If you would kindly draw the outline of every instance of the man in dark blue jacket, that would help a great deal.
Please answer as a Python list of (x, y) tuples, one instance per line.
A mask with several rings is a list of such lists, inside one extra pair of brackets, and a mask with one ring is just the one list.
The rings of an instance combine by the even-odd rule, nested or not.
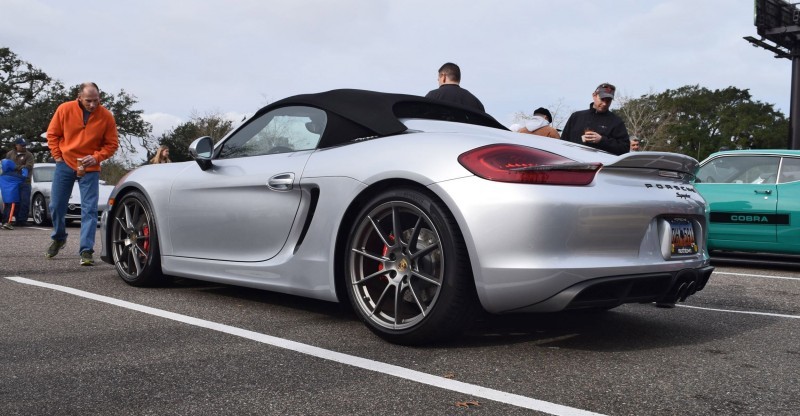
[(619, 155), (629, 152), (630, 147), (629, 134), (621, 118), (609, 110), (615, 94), (615, 87), (607, 82), (598, 86), (592, 95), (593, 101), (589, 109), (575, 112), (570, 116), (562, 132), (561, 139), (582, 144), (614, 154)]

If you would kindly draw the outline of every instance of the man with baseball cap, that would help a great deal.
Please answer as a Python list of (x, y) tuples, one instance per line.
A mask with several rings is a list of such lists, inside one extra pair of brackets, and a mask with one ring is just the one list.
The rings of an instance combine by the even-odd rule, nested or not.
[(34, 158), (32, 154), (26, 147), (28, 143), (22, 136), (18, 136), (15, 141), (15, 148), (6, 154), (6, 158), (15, 162), (16, 166), (16, 171), (21, 173), (23, 168), (27, 168), (28, 175), (19, 187), (20, 197), (19, 209), (15, 212), (15, 223), (17, 227), (22, 226), (26, 226), (29, 212), (31, 195), (31, 178), (33, 170)]
[(593, 100), (590, 109), (574, 112), (569, 118), (562, 132), (562, 139), (599, 149), (613, 154), (620, 155), (628, 152), (630, 148), (629, 135), (622, 119), (609, 110), (615, 95), (616, 88), (611, 83), (601, 83), (592, 94)]

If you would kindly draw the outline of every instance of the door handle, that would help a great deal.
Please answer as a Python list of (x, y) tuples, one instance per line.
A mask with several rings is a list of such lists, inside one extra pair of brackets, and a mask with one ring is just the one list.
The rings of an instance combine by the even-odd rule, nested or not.
[(269, 179), (266, 185), (271, 189), (277, 191), (287, 191), (291, 190), (293, 185), (294, 179), (294, 173), (284, 173), (273, 176)]
[(772, 192), (772, 190), (755, 190), (753, 191), (757, 194), (765, 194), (770, 195)]

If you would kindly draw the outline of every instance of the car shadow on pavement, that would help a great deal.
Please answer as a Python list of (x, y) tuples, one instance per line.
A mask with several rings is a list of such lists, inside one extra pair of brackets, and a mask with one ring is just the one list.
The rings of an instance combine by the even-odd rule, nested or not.
[[(461, 336), (444, 343), (432, 344), (427, 347), (468, 348), (530, 343), (547, 348), (558, 348), (602, 352), (633, 351), (703, 343), (734, 337), (741, 333), (752, 331), (777, 323), (780, 319), (766, 316), (734, 321), (727, 321), (709, 312), (686, 308), (661, 309), (651, 303), (623, 305), (610, 311), (573, 311), (553, 313), (494, 315), (485, 313), (480, 316), (472, 327)], [(212, 294), (230, 299), (325, 316), (332, 322), (355, 324), (360, 322), (348, 303), (336, 303), (270, 291), (183, 278), (173, 278), (166, 290), (183, 290)]]
[(698, 312), (709, 313), (688, 308), (661, 309), (652, 304), (626, 304), (610, 311), (571, 311), (554, 313), (507, 315), (486, 315), (459, 341), (461, 346), (470, 347), (516, 343), (535, 343), (546, 347), (605, 352), (628, 351), (698, 344), (731, 337), (777, 323), (780, 319), (765, 316), (754, 319), (731, 321), (720, 320), (718, 315), (698, 316)]

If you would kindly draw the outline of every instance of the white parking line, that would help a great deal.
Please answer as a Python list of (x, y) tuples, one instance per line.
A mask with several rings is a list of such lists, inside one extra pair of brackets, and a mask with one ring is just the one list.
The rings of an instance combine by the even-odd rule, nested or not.
[(750, 311), (727, 310), (723, 309), (709, 308), (696, 306), (684, 305), (675, 305), (680, 307), (713, 311), (733, 313), (744, 314), (757, 315), (778, 317), (796, 319), (800, 319), (800, 316), (796, 315), (791, 315), (771, 313)]
[(129, 302), (72, 288), (19, 277), (6, 277), (6, 279), (21, 283), (50, 289), (109, 304), (159, 317), (225, 333), (320, 358), (436, 387), (515, 406), (555, 415), (591, 415), (600, 416), (601, 414), (561, 405), (441, 377), (381, 362), (341, 353), (252, 331)]
[(796, 280), (800, 280), (800, 277), (794, 277), (776, 276), (764, 275), (750, 274), (740, 273), (722, 272), (714, 271), (713, 274), (731, 275), (736, 276), (755, 277), (766, 278), (777, 279)]

